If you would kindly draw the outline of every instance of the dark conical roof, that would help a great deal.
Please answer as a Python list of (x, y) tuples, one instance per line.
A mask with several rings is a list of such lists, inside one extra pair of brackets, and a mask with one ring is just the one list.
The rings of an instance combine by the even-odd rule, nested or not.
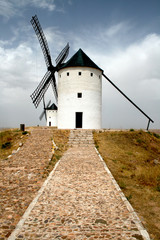
[(52, 105), (45, 109), (48, 110), (57, 110), (57, 106), (53, 103)]
[(79, 49), (67, 62), (63, 64), (60, 68), (61, 69), (69, 67), (89, 67), (98, 69), (102, 71), (102, 69), (100, 69), (86, 54), (81, 50), (83, 49)]

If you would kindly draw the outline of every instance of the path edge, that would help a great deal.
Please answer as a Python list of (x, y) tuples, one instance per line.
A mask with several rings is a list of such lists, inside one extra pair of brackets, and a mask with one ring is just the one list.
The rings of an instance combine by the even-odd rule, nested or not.
[(138, 229), (144, 240), (151, 240), (149, 235), (147, 231), (142, 224), (142, 223), (137, 214), (125, 196), (115, 179), (110, 171), (102, 157), (96, 147), (95, 146), (95, 150), (101, 161), (102, 162), (105, 169), (110, 177), (113, 184), (119, 193), (120, 196), (122, 200), (126, 206), (128, 210), (132, 215), (134, 219), (134, 221)]
[(38, 200), (42, 194), (45, 189), (45, 188), (50, 180), (54, 174), (61, 160), (61, 158), (55, 165), (53, 169), (50, 173), (46, 180), (45, 180), (43, 184), (39, 190), (37, 194), (30, 204), (17, 224), (16, 227), (8, 238), (8, 240), (15, 240), (17, 236), (22, 228), (26, 220), (29, 216), (32, 210), (36, 204)]

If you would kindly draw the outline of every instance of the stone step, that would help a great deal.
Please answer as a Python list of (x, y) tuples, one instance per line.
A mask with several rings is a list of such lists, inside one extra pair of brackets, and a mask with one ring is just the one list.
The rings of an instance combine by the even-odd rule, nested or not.
[(68, 144), (73, 143), (94, 143), (94, 141), (92, 140), (87, 140), (85, 141), (81, 140), (83, 141), (79, 140), (73, 140), (68, 142), (70, 143)]
[(87, 141), (89, 141), (93, 139), (91, 138), (81, 138), (77, 137), (79, 138), (75, 137), (75, 138), (68, 139), (72, 141), (74, 140)]
[(71, 147), (87, 147), (94, 144), (93, 135), (92, 136), (92, 131), (84, 130), (71, 130), (69, 140), (69, 142), (68, 142)]

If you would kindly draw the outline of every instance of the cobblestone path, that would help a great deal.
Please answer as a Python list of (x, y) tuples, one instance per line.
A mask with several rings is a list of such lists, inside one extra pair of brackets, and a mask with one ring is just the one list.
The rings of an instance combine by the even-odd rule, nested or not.
[(31, 133), (25, 143), (18, 152), (11, 157), (5, 160), (0, 160), (0, 210), (0, 240), (7, 239), (10, 234), (13, 230), (28, 206), (35, 196), (38, 190), (42, 185), (44, 181), (42, 177), (44, 167), (48, 164), (51, 153), (52, 144), (51, 139), (53, 136), (53, 130), (50, 128), (42, 128), (40, 127), (32, 129)]
[(139, 231), (136, 223), (138, 222), (137, 217), (131, 213), (131, 209), (123, 201), (119, 191), (113, 182), (111, 176), (106, 170), (103, 162), (98, 155), (94, 147), (93, 143), (86, 143), (86, 146), (77, 146), (77, 143), (67, 150), (50, 175), (42, 192), (30, 209), (30, 214), (24, 219), (24, 223), (20, 223), (9, 239), (9, 240), (18, 239), (41, 239), (46, 240), (50, 239), (54, 240), (59, 239), (73, 239), (77, 240), (110, 239), (122, 240), (129, 239), (133, 240), (136, 239), (148, 239), (145, 229), (143, 234), (147, 236), (142, 238), (143, 226), (141, 233)]

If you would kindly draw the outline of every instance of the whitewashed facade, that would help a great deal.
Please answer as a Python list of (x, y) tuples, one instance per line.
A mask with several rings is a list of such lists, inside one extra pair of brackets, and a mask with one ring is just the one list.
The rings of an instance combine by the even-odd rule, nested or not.
[(57, 127), (57, 110), (46, 110), (47, 118), (47, 126), (50, 126)]
[(101, 128), (101, 122), (102, 100), (102, 83), (101, 79), (102, 79), (101, 71), (97, 69), (85, 67), (71, 67), (65, 68), (60, 70), (58, 74), (58, 128), (62, 128), (72, 129), (76, 128), (91, 129), (97, 129)]

